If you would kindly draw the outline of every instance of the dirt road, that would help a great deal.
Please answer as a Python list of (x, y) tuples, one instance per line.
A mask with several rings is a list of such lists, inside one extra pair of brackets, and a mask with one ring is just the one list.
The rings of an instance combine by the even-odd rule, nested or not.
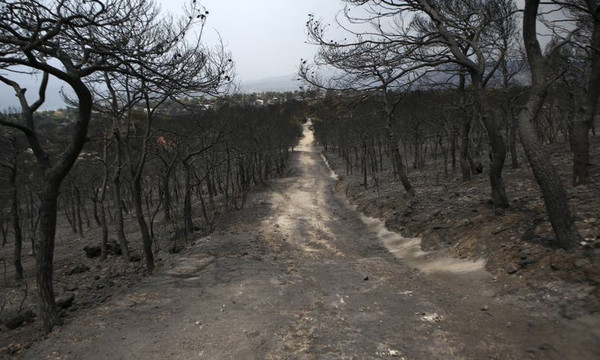
[(497, 290), (491, 277), (480, 268), (482, 264), (434, 258), (420, 252), (417, 240), (404, 239), (385, 230), (376, 220), (363, 217), (334, 192), (335, 181), (313, 142), (312, 135), (306, 126), (304, 137), (291, 162), (291, 173), (252, 197), (249, 209), (238, 214), (234, 225), (226, 232), (200, 239), (174, 262), (127, 293), (81, 315), (26, 352), (23, 357), (33, 359), (444, 359), (600, 359), (598, 317), (584, 317), (571, 321), (548, 313), (535, 304), (510, 304), (493, 296)]

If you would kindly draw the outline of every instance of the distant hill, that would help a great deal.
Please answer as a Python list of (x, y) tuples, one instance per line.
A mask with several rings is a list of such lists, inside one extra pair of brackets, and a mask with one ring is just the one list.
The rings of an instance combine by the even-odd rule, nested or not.
[(287, 74), (289, 75), (274, 76), (255, 80), (241, 81), (241, 91), (245, 93), (264, 92), (269, 91), (282, 92), (299, 90), (299, 88), (303, 83), (297, 80), (298, 76), (297, 74)]
[[(298, 80), (298, 74), (290, 74), (278, 76), (268, 77), (256, 80), (241, 81), (240, 91), (244, 93), (253, 93), (271, 91), (279, 92), (294, 91), (299, 90), (299, 87), (304, 83)], [(418, 81), (417, 88), (437, 88), (450, 85), (455, 86), (458, 84), (458, 79), (454, 65), (443, 65), (439, 67), (437, 72), (432, 72), (427, 76)], [(518, 72), (512, 80), (512, 85), (518, 85), (523, 86), (529, 84), (529, 71), (526, 67), (521, 68), (516, 60), (508, 63), (510, 70)], [(494, 75), (493, 81), (489, 84), (491, 88), (499, 84), (501, 75), (499, 71)], [(331, 70), (321, 70), (324, 80), (332, 76), (336, 73)]]

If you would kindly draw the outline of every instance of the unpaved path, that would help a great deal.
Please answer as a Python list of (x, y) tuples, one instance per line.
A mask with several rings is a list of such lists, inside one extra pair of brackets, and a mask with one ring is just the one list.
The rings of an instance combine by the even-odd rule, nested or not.
[(392, 358), (421, 359), (600, 359), (598, 316), (569, 320), (546, 314), (536, 304), (508, 304), (491, 296), (496, 290), (492, 278), (480, 269), (480, 263), (460, 263), (446, 259), (429, 258), (420, 254), (415, 240), (405, 240), (385, 231), (375, 220), (362, 217), (333, 192), (335, 180), (312, 142), (312, 135), (306, 127), (305, 136), (291, 163), (291, 174), (253, 197), (250, 209), (242, 212), (233, 227), (226, 232), (199, 240), (174, 263), (121, 296), (78, 317), (26, 352), (24, 357), (34, 359), (371, 359)]

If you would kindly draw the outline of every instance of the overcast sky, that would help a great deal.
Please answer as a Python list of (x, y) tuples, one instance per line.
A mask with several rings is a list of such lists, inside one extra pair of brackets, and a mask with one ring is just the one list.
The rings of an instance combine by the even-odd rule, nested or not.
[[(305, 24), (308, 19), (308, 14), (313, 13), (324, 19), (333, 20), (337, 12), (343, 9), (343, 3), (339, 0), (202, 0), (201, 2), (209, 12), (207, 27), (207, 41), (214, 41), (216, 31), (220, 34), (227, 48), (232, 54), (235, 61), (239, 80), (252, 80), (275, 76), (292, 74), (296, 72), (301, 58), (311, 58), (317, 47), (306, 44)], [(185, 0), (159, 0), (164, 10), (174, 11), (183, 6)]]

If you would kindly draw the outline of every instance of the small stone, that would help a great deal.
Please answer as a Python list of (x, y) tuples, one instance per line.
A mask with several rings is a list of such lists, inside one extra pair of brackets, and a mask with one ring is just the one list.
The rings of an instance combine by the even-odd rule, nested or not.
[(140, 262), (141, 260), (141, 256), (137, 254), (132, 254), (131, 256), (130, 254), (129, 261), (132, 262)]
[(20, 313), (14, 313), (8, 316), (4, 321), (4, 325), (9, 329), (15, 329), (19, 327), (25, 323), (33, 322), (36, 316), (34, 312), (30, 310), (25, 311)]
[(518, 262), (519, 265), (525, 268), (529, 265), (534, 264), (538, 261), (534, 259), (523, 259)]
[(504, 265), (504, 267), (505, 271), (509, 274), (513, 274), (517, 272), (519, 269), (518, 265), (514, 263), (508, 263)]
[(369, 276), (365, 276), (367, 277), (364, 277), (363, 281), (368, 281), (369, 280)]
[(15, 315), (10, 317), (5, 320), (5, 325), (8, 329), (12, 330), (17, 328), (21, 326), (25, 321), (25, 320), (21, 314), (17, 314)]
[(91, 258), (93, 258), (97, 257), (101, 255), (101, 247), (99, 246), (88, 246), (90, 245), (83, 247), (83, 251), (86, 253), (86, 257)]
[(68, 291), (70, 292), (78, 290), (78, 285), (74, 284), (66, 284), (68, 285), (64, 285), (63, 288), (64, 291)]
[(107, 245), (108, 254), (109, 253), (115, 255), (122, 255), (122, 250), (120, 244), (114, 240), (111, 240)]
[(489, 306), (487, 305), (483, 305), (481, 309), (483, 311), (487, 311), (489, 310)]
[(539, 347), (540, 350), (545, 350), (543, 351), (553, 349), (553, 346), (551, 344), (547, 343), (542, 343)]
[[(260, 332), (255, 330), (256, 331), (251, 331), (246, 333), (246, 337), (250, 339), (258, 337), (260, 334)], [(313, 334), (312, 338), (315, 339), (317, 338), (316, 335)]]
[(12, 343), (7, 346), (0, 349), (0, 358), (4, 356), (1, 355), (10, 355), (8, 356), (16, 355), (22, 349), (22, 345), (17, 343)]
[(88, 266), (84, 264), (79, 264), (66, 271), (66, 275), (69, 276), (71, 275), (83, 273), (89, 270), (90, 269), (89, 266)]
[(70, 295), (63, 296), (56, 299), (56, 303), (57, 307), (62, 308), (60, 309), (65, 309), (71, 306), (73, 303), (75, 296), (74, 294), (68, 294)]
[(552, 263), (551, 262), (550, 267), (553, 271), (556, 271), (560, 269), (560, 267), (556, 264)]

